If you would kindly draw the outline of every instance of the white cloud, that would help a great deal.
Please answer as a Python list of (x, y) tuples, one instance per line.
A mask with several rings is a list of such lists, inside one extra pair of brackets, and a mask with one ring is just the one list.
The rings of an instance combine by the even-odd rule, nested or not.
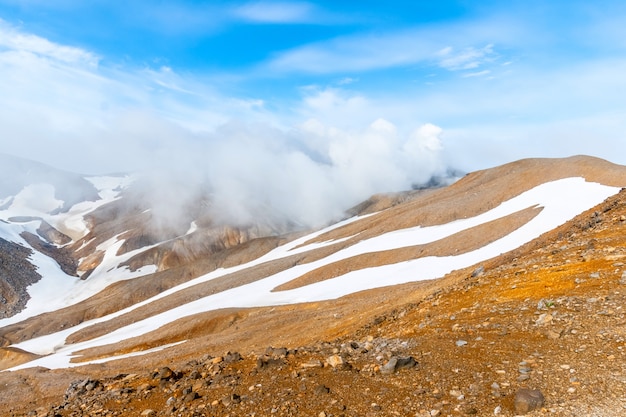
[(16, 30), (1, 19), (0, 20), (0, 53), (8, 51), (18, 51), (24, 54), (30, 53), (41, 57), (45, 57), (68, 64), (96, 66), (98, 64), (99, 58), (94, 54), (79, 48), (61, 45), (51, 42), (44, 38), (35, 35), (22, 33)]
[(423, 64), (429, 66), (434, 64), (449, 70), (464, 70), (476, 68), (490, 62), (500, 56), (495, 53), (493, 42), (497, 41), (510, 46), (520, 44), (519, 36), (528, 29), (504, 16), (494, 16), (488, 18), (465, 22), (425, 25), (384, 32), (368, 33), (355, 33), (341, 36), (325, 41), (303, 45), (277, 54), (262, 66), (267, 71), (283, 73), (332, 74), (345, 72), (354, 73)]
[(494, 54), (493, 45), (489, 44), (482, 48), (477, 49), (473, 47), (467, 47), (457, 53), (454, 48), (449, 46), (439, 51), (437, 54), (440, 58), (439, 65), (443, 68), (453, 71), (475, 69), (487, 62), (493, 60)]
[(234, 17), (248, 21), (262, 23), (305, 23), (314, 21), (314, 7), (311, 3), (301, 2), (261, 1), (247, 3), (233, 9), (232, 13)]
[[(26, 156), (89, 173), (140, 168), (149, 164), (156, 146), (146, 145), (151, 142), (164, 147), (179, 140), (188, 143), (198, 131), (210, 131), (235, 116), (251, 120), (264, 118), (263, 102), (257, 99), (242, 99), (225, 97), (210, 87), (209, 83), (180, 76), (169, 67), (129, 69), (125, 70), (98, 65), (96, 54), (78, 48), (56, 44), (40, 37), (24, 33), (3, 23), (0, 30), (0, 144), (3, 152)], [(170, 138), (164, 137), (165, 132), (171, 134)]]
[(267, 63), (267, 68), (272, 71), (285, 72), (300, 72), (318, 74), (330, 74), (340, 72), (352, 72), (393, 67), (412, 63), (430, 58), (435, 50), (431, 41), (421, 35), (420, 31), (411, 30), (380, 35), (367, 34), (347, 36), (334, 39), (330, 41), (302, 46), (282, 53)]
[[(304, 88), (300, 102), (293, 113), (267, 111), (263, 99), (228, 97), (211, 88), (206, 81), (183, 76), (170, 67), (121, 70), (100, 65), (75, 65), (63, 46), (38, 42), (7, 42), (0, 56), (0, 149), (4, 152), (38, 160), (73, 171), (89, 173), (142, 169), (153, 174), (154, 191), (167, 184), (179, 190), (181, 181), (196, 187), (208, 187), (220, 212), (228, 220), (247, 221), (264, 212), (279, 213), (286, 219), (306, 225), (319, 225), (375, 193), (409, 188), (414, 182), (425, 181), (437, 170), (440, 150), (421, 141), (417, 148), (403, 145), (414, 139), (377, 113), (375, 107), (364, 95), (338, 89)], [(173, 213), (193, 196), (184, 194), (177, 197), (180, 204), (172, 201), (163, 214)], [(297, 128), (277, 128), (287, 120), (298, 121), (313, 119)], [(90, 53), (72, 55), (89, 59)], [(25, 35), (12, 28), (13, 34)]]
[(358, 82), (359, 80), (358, 78), (346, 77), (345, 77), (336, 82), (338, 86), (339, 84), (339, 86), (352, 84)]
[[(0, 140), (2, 151), (27, 156), (76, 171), (93, 172), (164, 166), (185, 171), (189, 167), (203, 167), (200, 174), (223, 178), (224, 182), (214, 184), (225, 204), (249, 200), (260, 206), (274, 204), (290, 217), (314, 223), (371, 192), (405, 188), (442, 168), (444, 160), (463, 169), (478, 169), (527, 156), (565, 156), (572, 153), (591, 153), (626, 164), (626, 109), (624, 102), (626, 63), (621, 56), (594, 61), (556, 60), (543, 61), (536, 56), (542, 33), (518, 54), (500, 55), (523, 44), (510, 24), (493, 21), (347, 36), (286, 51), (264, 65), (264, 70), (278, 71), (279, 75), (291, 72), (323, 75), (297, 79), (334, 87), (312, 86), (300, 89), (301, 96), (284, 98), (234, 97), (221, 92), (215, 79), (181, 74), (174, 68), (114, 68), (100, 62), (96, 54), (77, 48), (53, 43), (4, 24), (0, 25)], [(377, 81), (362, 71), (401, 67), (425, 67), (427, 71), (411, 72), (415, 79), (385, 80), (390, 89), (367, 90)], [(254, 212), (250, 206), (237, 206), (242, 218)], [(246, 74), (259, 82), (258, 66)], [(424, 73), (435, 73), (426, 87)], [(448, 70), (461, 75), (451, 77)]]
[(491, 74), (491, 70), (481, 70), (483, 71), (472, 72), (466, 73), (461, 76), (465, 78), (480, 77), (485, 76)]

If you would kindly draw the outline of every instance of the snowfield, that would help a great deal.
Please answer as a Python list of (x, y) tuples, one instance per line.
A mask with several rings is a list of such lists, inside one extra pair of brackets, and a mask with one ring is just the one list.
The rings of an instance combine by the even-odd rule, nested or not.
[[(24, 231), (35, 235), (42, 219), (76, 240), (89, 233), (83, 217), (101, 206), (119, 198), (120, 191), (132, 182), (132, 177), (123, 177), (86, 177), (95, 186), (101, 198), (94, 202), (87, 201), (76, 204), (65, 213), (54, 213), (54, 210), (62, 206), (64, 202), (55, 199), (54, 187), (49, 184), (39, 184), (26, 187), (13, 198), (11, 205), (0, 211), (0, 238), (31, 248), (29, 244), (19, 235)], [(24, 310), (12, 317), (0, 320), (0, 327), (8, 325), (42, 313), (53, 311), (76, 303), (97, 293), (113, 282), (137, 277), (154, 271), (157, 267), (146, 267), (131, 273), (127, 268), (119, 269), (112, 273), (107, 272), (138, 252), (129, 253), (119, 257), (114, 255), (123, 242), (114, 239), (102, 248), (105, 252), (105, 260), (88, 281), (82, 281), (63, 272), (55, 261), (35, 250), (30, 259), (43, 278), (27, 288), (30, 298)], [(11, 222), (12, 217), (29, 216), (35, 218), (29, 221)], [(30, 198), (37, 200), (36, 204), (27, 205)], [(43, 192), (35, 197), (31, 194), (38, 190)]]
[[(360, 218), (354, 218), (290, 242), (251, 262), (232, 268), (217, 270), (171, 289), (150, 299), (121, 311), (53, 334), (26, 341), (13, 346), (27, 351), (47, 356), (12, 369), (40, 366), (56, 368), (78, 366), (69, 362), (76, 350), (114, 343), (147, 333), (181, 318), (202, 312), (231, 307), (257, 307), (333, 299), (356, 292), (374, 288), (442, 277), (453, 270), (468, 267), (512, 250), (557, 227), (584, 211), (590, 209), (618, 192), (619, 188), (588, 182), (581, 178), (568, 178), (543, 184), (521, 194), (480, 215), (437, 226), (412, 228), (390, 232), (358, 243), (317, 261), (296, 266), (261, 280), (200, 299), (119, 329), (101, 337), (73, 345), (65, 345), (65, 338), (73, 332), (96, 323), (114, 319), (122, 314), (188, 287), (265, 262), (328, 245), (336, 242), (315, 243), (294, 249), (312, 238)], [(436, 241), (472, 227), (504, 217), (530, 207), (543, 208), (532, 220), (511, 233), (479, 249), (455, 256), (418, 258), (410, 261), (353, 271), (341, 276), (288, 291), (272, 292), (274, 288), (322, 266), (357, 255), (417, 245)], [(41, 274), (47, 274), (40, 285), (35, 284), (32, 288), (33, 303), (52, 302), (51, 295), (58, 294), (54, 282), (59, 272), (41, 268)], [(128, 271), (117, 270), (106, 271), (120, 259), (107, 258), (107, 264), (97, 276), (106, 283), (129, 278)], [(72, 303), (97, 290), (86, 283), (62, 290), (71, 292), (62, 302)], [(118, 246), (118, 242), (110, 242), (106, 256), (115, 252), (110, 249)], [(0, 321), (0, 327), (16, 320), (8, 319)], [(37, 310), (29, 304), (29, 314)], [(5, 225), (0, 223), (0, 237)], [(50, 280), (53, 284), (42, 284)]]

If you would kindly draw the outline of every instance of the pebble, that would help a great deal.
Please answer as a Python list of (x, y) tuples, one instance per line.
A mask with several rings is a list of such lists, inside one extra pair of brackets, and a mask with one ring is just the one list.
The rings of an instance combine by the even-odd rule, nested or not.
[(517, 414), (523, 415), (536, 409), (542, 407), (545, 401), (544, 395), (539, 390), (535, 390), (524, 388), (522, 388), (517, 391), (514, 402), (514, 407)]
[(542, 313), (544, 314), (541, 314), (535, 322), (535, 323), (537, 326), (541, 326), (545, 325), (549, 323), (553, 320), (553, 316), (552, 315), (547, 313)]
[(312, 359), (311, 361), (305, 362), (301, 364), (300, 365), (301, 368), (322, 368), (323, 366), (322, 362), (320, 360)]
[(416, 360), (411, 356), (407, 357), (399, 357), (393, 356), (385, 365), (380, 368), (381, 373), (386, 374), (391, 374), (396, 372), (397, 370), (405, 368), (412, 368), (418, 365)]
[(342, 357), (338, 355), (333, 355), (328, 358), (326, 362), (333, 368), (339, 367), (343, 365), (344, 365), (344, 361)]

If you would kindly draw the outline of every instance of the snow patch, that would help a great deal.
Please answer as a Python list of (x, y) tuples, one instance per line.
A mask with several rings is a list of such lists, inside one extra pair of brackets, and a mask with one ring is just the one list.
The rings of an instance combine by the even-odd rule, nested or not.
[(186, 235), (188, 235), (194, 233), (198, 228), (197, 223), (194, 221), (192, 221), (189, 228), (185, 234)]
[(40, 216), (53, 211), (63, 206), (64, 202), (55, 198), (55, 187), (50, 184), (40, 183), (27, 185), (15, 196), (9, 210), (18, 213), (22, 216)]
[[(45, 359), (51, 363), (58, 363), (58, 367), (65, 367), (72, 352), (85, 348), (106, 345), (142, 335), (181, 318), (202, 312), (231, 307), (255, 307), (327, 300), (364, 290), (386, 286), (441, 277), (453, 270), (468, 267), (514, 249), (555, 228), (582, 212), (595, 206), (607, 198), (617, 193), (620, 189), (586, 181), (582, 178), (567, 178), (543, 184), (525, 192), (480, 215), (438, 226), (410, 228), (391, 232), (363, 241), (315, 262), (299, 265), (252, 283), (202, 298), (121, 328), (95, 339), (75, 345), (64, 345), (65, 338), (76, 330), (95, 323), (113, 319), (123, 313), (119, 312), (60, 332), (20, 343), (14, 346), (34, 353), (57, 351)], [(357, 255), (433, 242), (472, 227), (501, 218), (527, 208), (538, 206), (544, 207), (532, 220), (510, 234), (479, 249), (455, 256), (418, 258), (410, 261), (353, 271), (341, 276), (288, 291), (272, 292), (274, 288), (322, 266)], [(303, 250), (310, 250), (333, 242), (311, 244), (301, 248), (295, 248), (328, 231), (358, 219), (346, 221), (288, 243), (249, 263), (231, 268), (217, 270), (176, 287), (125, 310), (128, 311), (193, 285), (265, 262), (281, 258)], [(42, 363), (34, 361), (21, 367), (37, 366)]]

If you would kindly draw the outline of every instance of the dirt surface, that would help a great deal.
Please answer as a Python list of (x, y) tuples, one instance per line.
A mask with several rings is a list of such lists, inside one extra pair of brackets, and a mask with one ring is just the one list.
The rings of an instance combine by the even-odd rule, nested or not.
[[(191, 340), (156, 354), (67, 370), (48, 371), (40, 369), (0, 374), (1, 408), (4, 415), (102, 415), (230, 416), (271, 415), (352, 416), (515, 415), (514, 398), (520, 388), (540, 389), (546, 400), (543, 406), (528, 415), (582, 416), (622, 416), (626, 410), (626, 315), (623, 308), (626, 297), (626, 244), (626, 192), (621, 194), (522, 248), (473, 268), (453, 273), (443, 279), (356, 294), (334, 302), (210, 313), (181, 320), (167, 332), (170, 341)], [(407, 362), (406, 368), (389, 372), (387, 367), (391, 357)]]
[[(183, 342), (161, 351), (130, 358), (62, 370), (31, 369), (0, 373), (0, 416), (378, 416), (512, 416), (516, 414), (562, 416), (623, 416), (626, 410), (626, 190), (597, 207), (516, 250), (467, 269), (452, 272), (441, 279), (366, 291), (332, 301), (275, 307), (216, 311), (183, 318), (152, 333), (114, 345), (79, 352), (74, 362), (140, 351), (170, 343)], [(540, 391), (545, 401), (533, 411), (525, 412), (515, 397), (525, 388)], [(349, 236), (363, 224), (356, 229), (339, 231), (337, 236)], [(4, 357), (21, 354), (2, 349)], [(615, 183), (618, 171), (610, 172)], [(548, 175), (539, 167), (537, 175)]]

